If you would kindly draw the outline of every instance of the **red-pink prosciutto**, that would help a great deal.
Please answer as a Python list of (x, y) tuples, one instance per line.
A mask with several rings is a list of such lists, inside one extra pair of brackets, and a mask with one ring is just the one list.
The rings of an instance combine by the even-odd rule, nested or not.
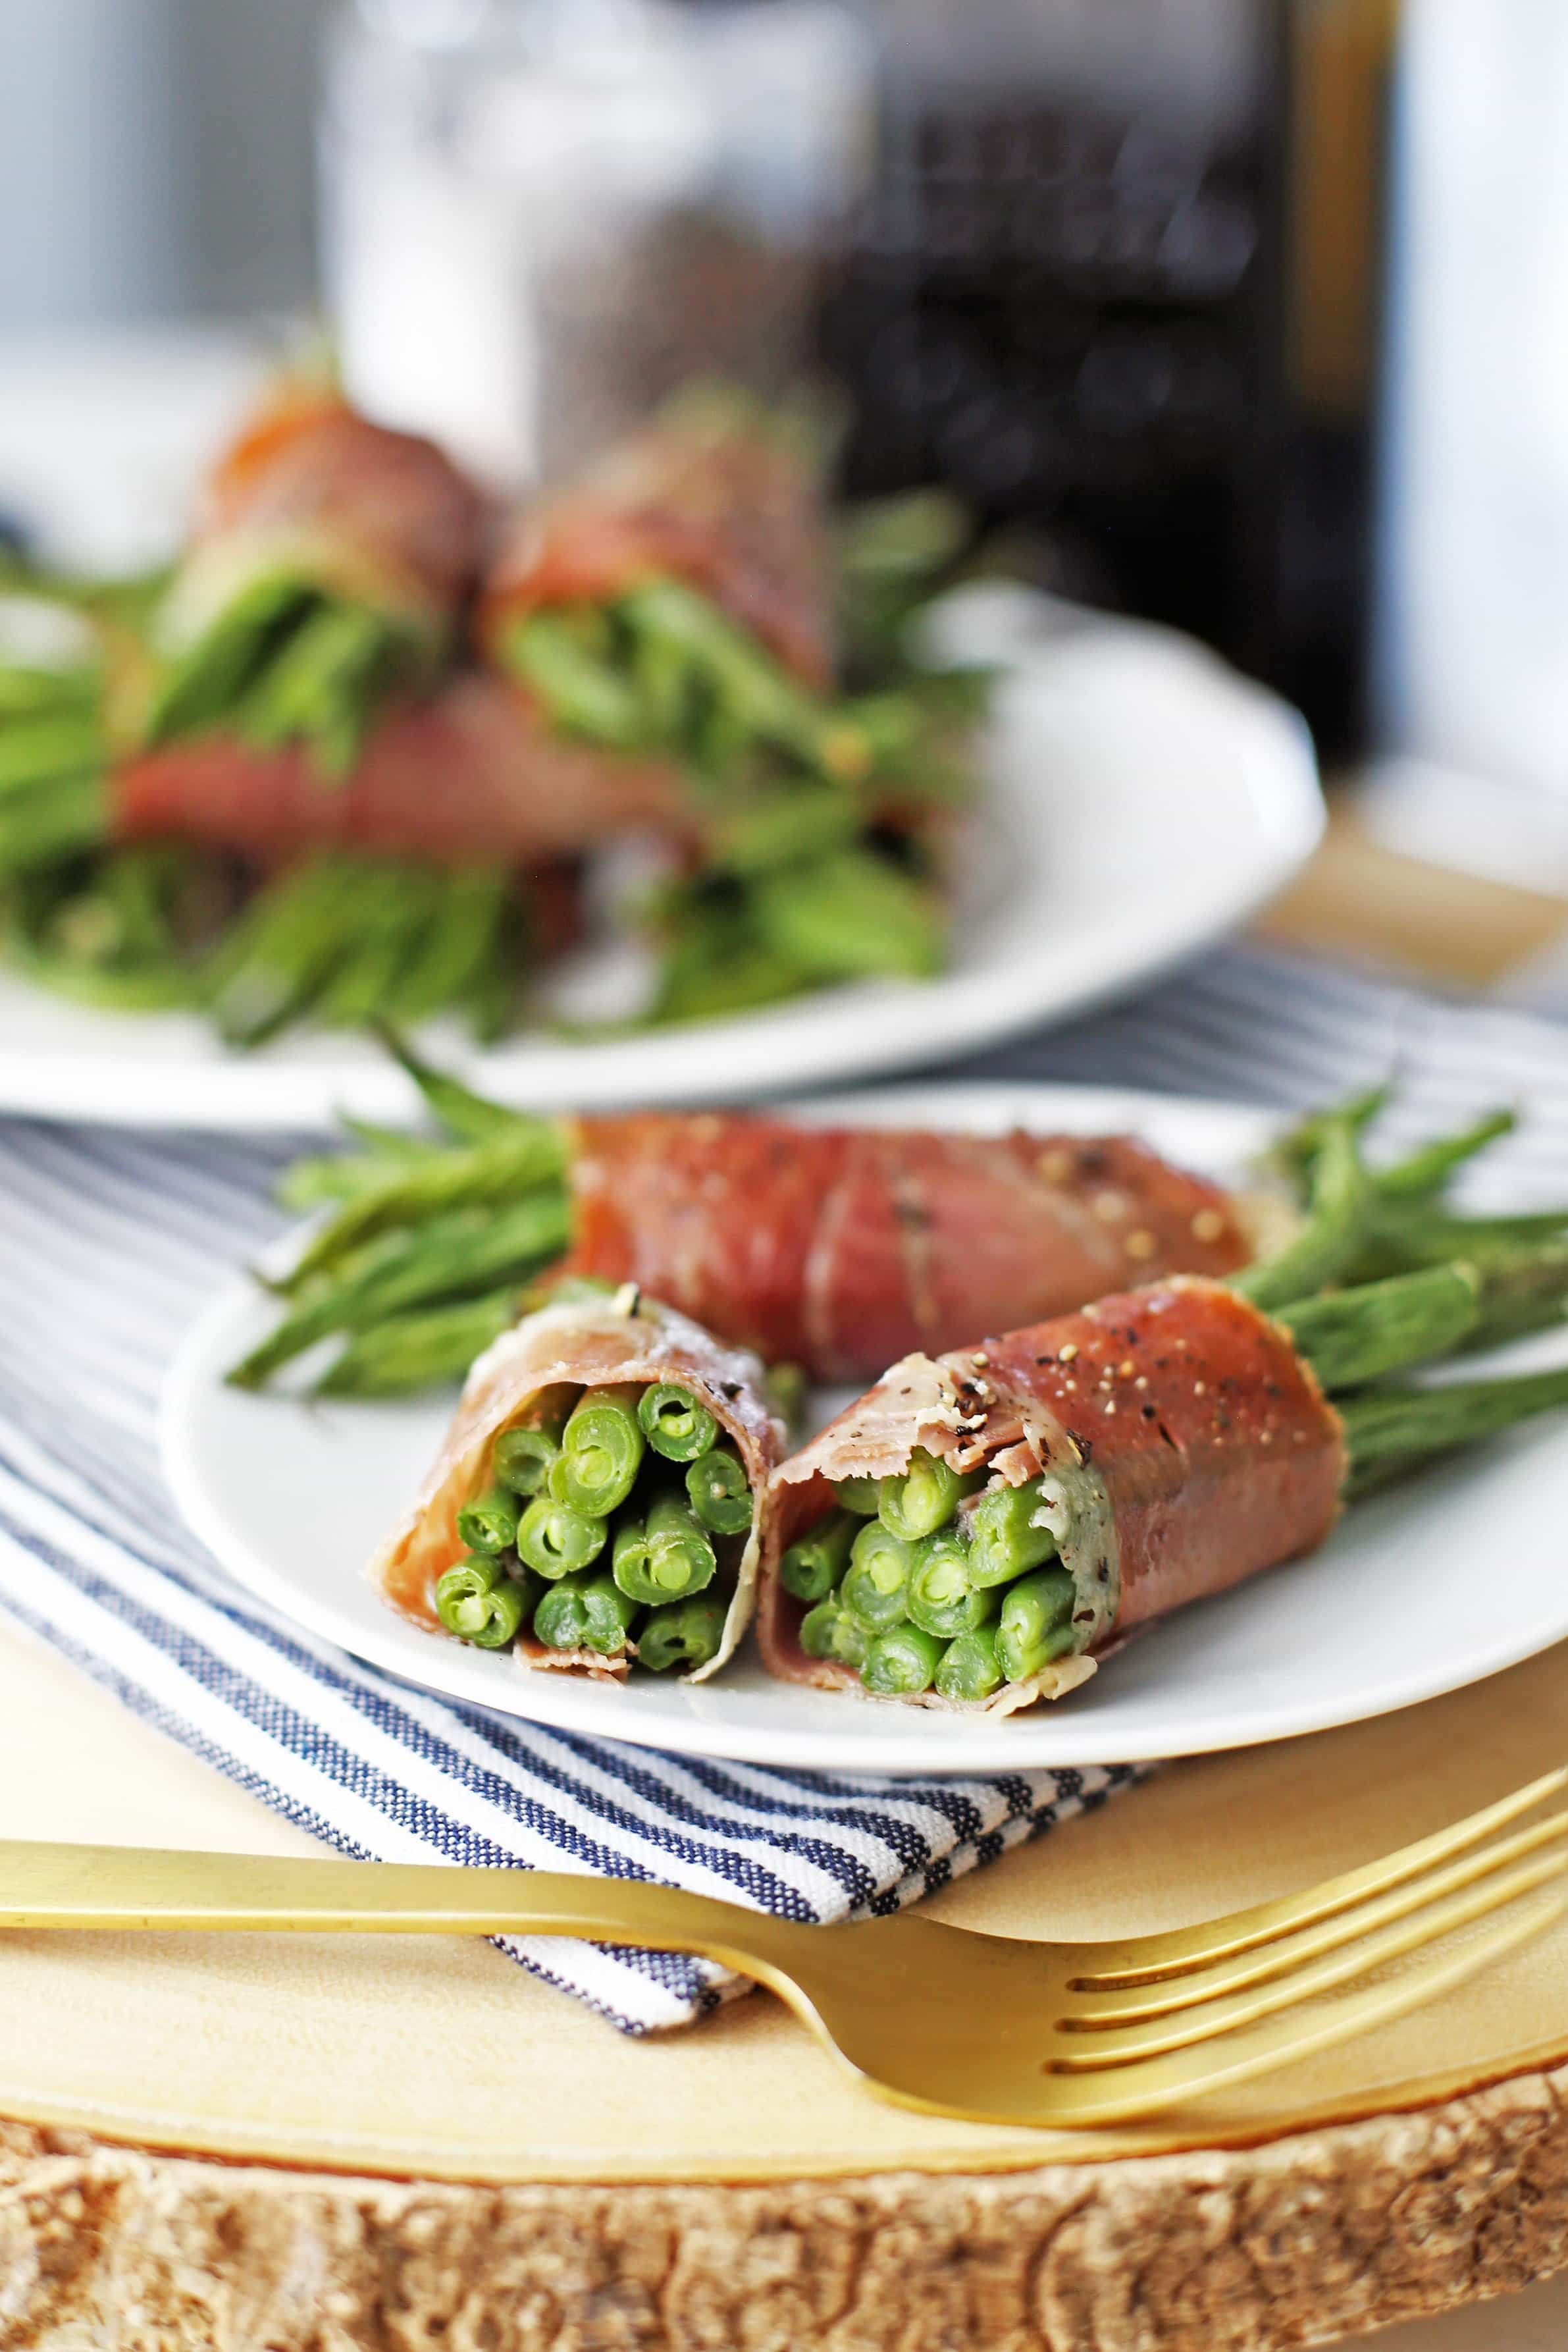
[(373, 424), (330, 390), (287, 384), (250, 421), (219, 461), (208, 483), (187, 552), (172, 589), (164, 624), (175, 636), (194, 635), (246, 579), (284, 569), (393, 614), (423, 633), (444, 637), (473, 591), (485, 562), (489, 523), (481, 495), (431, 441)]
[(1213, 1182), (1174, 1167), (1132, 1138), (1013, 1134), (998, 1137), (802, 1126), (767, 1117), (649, 1113), (575, 1121), (570, 1171), (575, 1240), (569, 1270), (617, 1282), (629, 1279), (771, 1361), (793, 1361), (820, 1382), (864, 1380), (911, 1350), (937, 1354), (984, 1329), (1018, 1327), (1148, 1276), (1176, 1271), (1222, 1276), (1255, 1255), (1239, 1204)]
[(677, 579), (701, 591), (814, 690), (829, 688), (834, 671), (834, 590), (831, 546), (821, 488), (811, 469), (780, 433), (760, 419), (687, 411), (657, 421), (622, 441), (558, 491), (528, 506), (493, 568), (482, 600), (481, 620), (487, 644), (498, 651), (510, 625), (539, 609), (580, 604), (601, 604), (654, 579)]
[(429, 698), (394, 705), (371, 726), (356, 765), (342, 780), (324, 780), (303, 744), (261, 749), (228, 733), (207, 733), (163, 744), (121, 762), (111, 781), (116, 837), (188, 839), (273, 864), (324, 848), (349, 848), (454, 866), (479, 863), (515, 865), (586, 852), (617, 832), (643, 828), (675, 831), (689, 810), (689, 793), (673, 768), (601, 751), (550, 731), (520, 693), (498, 674), (457, 672)]

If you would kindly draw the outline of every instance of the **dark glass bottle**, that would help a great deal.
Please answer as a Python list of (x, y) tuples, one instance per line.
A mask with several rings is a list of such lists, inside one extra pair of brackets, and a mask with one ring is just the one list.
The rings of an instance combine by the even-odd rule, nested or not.
[(988, 522), (1030, 525), (1053, 586), (1191, 630), (1305, 705), (1325, 752), (1350, 749), (1361, 737), (1371, 501), (1370, 426), (1375, 392), (1375, 192), (1381, 51), (1364, 29), (1385, 0), (1042, 0), (1020, 12), (970, 3), (938, 34), (932, 16), (893, 0), (887, 11), (881, 163), (824, 320), (828, 358), (853, 389), (857, 423), (845, 459), (850, 488), (869, 493), (936, 477), (962, 490)]

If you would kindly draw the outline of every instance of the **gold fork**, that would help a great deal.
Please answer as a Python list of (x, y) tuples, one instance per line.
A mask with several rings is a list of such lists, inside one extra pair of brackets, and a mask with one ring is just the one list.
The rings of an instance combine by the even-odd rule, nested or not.
[(1550, 1774), (1438, 1833), (1304, 1892), (1183, 1930), (1117, 1942), (1035, 1942), (962, 1930), (908, 1913), (821, 1929), (645, 1882), (550, 1874), (0, 1841), (0, 1928), (350, 1932), (578, 1937), (702, 1954), (770, 1988), (868, 2087), (904, 2105), (976, 2120), (1074, 2128), (1135, 2119), (1330, 2047), (1454, 1987), (1563, 1916), (1568, 1895), (1540, 1899), (1441, 1956), (1331, 2000), (1333, 1990), (1490, 1915), (1563, 1874), (1568, 1854), (1542, 1852), (1568, 1835), (1565, 1811), (1486, 1843), (1493, 1833), (1568, 1783), (1566, 1769)]

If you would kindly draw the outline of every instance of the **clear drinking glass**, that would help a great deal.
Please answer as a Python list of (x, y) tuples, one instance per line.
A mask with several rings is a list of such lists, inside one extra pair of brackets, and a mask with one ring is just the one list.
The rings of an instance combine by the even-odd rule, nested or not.
[(853, 13), (827, 0), (360, 0), (338, 17), (330, 36), (321, 114), (324, 277), (349, 392), (381, 418), (434, 434), (497, 487), (559, 471), (689, 377), (715, 373), (775, 391), (810, 365), (820, 276), (869, 165), (874, 89), (872, 47)]

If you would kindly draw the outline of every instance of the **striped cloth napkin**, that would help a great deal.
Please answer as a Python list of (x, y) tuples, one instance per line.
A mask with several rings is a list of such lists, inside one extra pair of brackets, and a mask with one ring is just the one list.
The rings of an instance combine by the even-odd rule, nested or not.
[[(173, 1346), (211, 1290), (279, 1227), (268, 1187), (292, 1148), (11, 1121), (0, 1133), (0, 1608), (196, 1754), (338, 1850), (361, 1856), (559, 1867), (663, 1879), (806, 1920), (893, 1910), (1103, 1800), (1134, 1776), (1124, 1768), (894, 1780), (692, 1761), (520, 1724), (414, 1689), (303, 1633), (235, 1589), (177, 1520), (159, 1475), (152, 1427), (160, 1382)], [(1231, 950), (1139, 1003), (967, 1065), (965, 1075), (1120, 1084), (1304, 1108), (1396, 1070), (1404, 1087), (1388, 1130), (1396, 1142), (1452, 1126), (1500, 1097), (1530, 1104), (1528, 1129), (1489, 1159), (1478, 1181), (1500, 1203), (1560, 1195), (1568, 1158), (1568, 1042), (1556, 1025), (1514, 1011), (1447, 1004), (1336, 970)], [(691, 2022), (736, 1987), (719, 1969), (680, 1957), (543, 1940), (509, 1947), (520, 1961), (635, 2034)]]

